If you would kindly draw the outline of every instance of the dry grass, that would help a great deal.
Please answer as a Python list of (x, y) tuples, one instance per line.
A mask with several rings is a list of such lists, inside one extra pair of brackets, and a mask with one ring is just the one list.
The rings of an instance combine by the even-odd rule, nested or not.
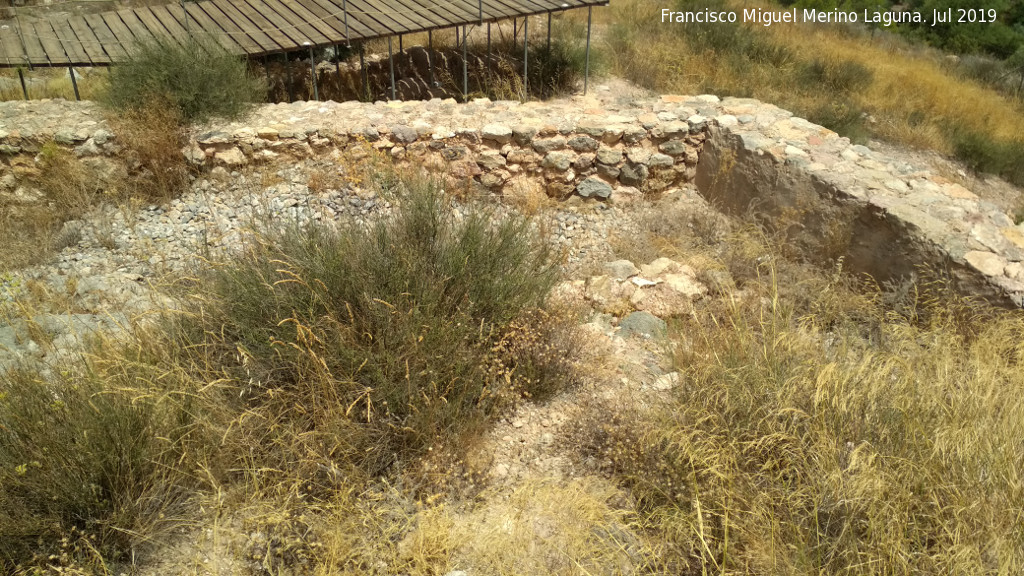
[(698, 242), (669, 245), (676, 255), (698, 252), (732, 270), (744, 293), (705, 301), (693, 316), (680, 318), (670, 327), (674, 364), (683, 377), (663, 406), (613, 413), (610, 406), (597, 406), (579, 437), (585, 454), (595, 458), (636, 497), (641, 523), (665, 543), (663, 560), (666, 573), (799, 574), (1012, 574), (1024, 569), (1024, 534), (1019, 527), (1024, 496), (1020, 475), (1024, 459), (1018, 440), (1024, 430), (1021, 371), (1024, 316), (1020, 311), (995, 310), (954, 295), (943, 282), (921, 283), (901, 292), (885, 293), (785, 260), (775, 239), (742, 229), (729, 235), (718, 250)]
[[(660, 7), (634, 0), (624, 0), (594, 14), (603, 27), (601, 43), (612, 72), (659, 92), (708, 93), (758, 98), (781, 106), (861, 142), (873, 136), (913, 147), (929, 148), (958, 157), (974, 169), (999, 174), (1016, 183), (1024, 182), (1024, 173), (1017, 167), (1024, 162), (1024, 111), (1020, 101), (950, 71), (941, 53), (889, 35), (877, 37), (843, 28), (820, 25), (726, 26), (669, 25), (660, 23)], [(839, 68), (861, 67), (869, 72), (866, 84), (838, 85), (813, 74), (816, 66)], [(708, 0), (689, 6), (694, 9), (705, 4), (727, 5), (729, 0)], [(746, 2), (743, 6), (769, 8), (772, 4)]]
[(167, 152), (180, 150), (184, 143), (184, 134), (175, 116), (165, 109), (150, 108), (108, 118), (122, 151), (118, 160), (84, 161), (76, 157), (72, 151), (53, 142), (43, 145), (36, 160), (25, 157), (12, 159), (13, 172), (20, 175), (20, 195), (14, 191), (0, 199), (0, 239), (7, 248), (0, 255), (0, 271), (8, 271), (45, 261), (55, 252), (76, 244), (80, 237), (77, 227), (64, 227), (65, 222), (78, 219), (100, 203), (112, 203), (128, 208), (137, 203), (163, 202), (177, 195), (188, 185), (189, 171), (182, 154)]
[[(66, 68), (39, 68), (32, 70), (23, 69), (29, 99), (60, 98), (68, 100), (75, 100), (74, 88)], [(91, 68), (84, 72), (80, 69), (76, 69), (79, 95), (82, 100), (96, 100), (102, 97), (106, 92), (109, 74), (107, 68)], [(24, 96), (16, 70), (5, 70), (0, 72), (4, 87), (0, 91), (0, 101), (12, 101), (23, 100)]]

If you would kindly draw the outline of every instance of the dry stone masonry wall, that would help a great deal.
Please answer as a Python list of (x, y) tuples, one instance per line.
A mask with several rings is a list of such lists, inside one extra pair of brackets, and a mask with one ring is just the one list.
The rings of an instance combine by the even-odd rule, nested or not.
[[(1004, 211), (961, 186), (903, 158), (882, 155), (769, 104), (743, 99), (676, 96), (642, 99), (603, 97), (600, 92), (594, 97), (538, 103), (475, 101), (461, 105), (451, 100), (378, 103), (303, 102), (262, 106), (243, 122), (197, 128), (184, 155), (201, 170), (231, 172), (247, 165), (288, 162), (310, 157), (339, 158), (369, 148), (381, 150), (400, 163), (419, 163), (459, 184), (471, 182), (496, 194), (509, 195), (522, 186), (533, 186), (556, 198), (578, 196), (597, 202), (626, 203), (691, 182), (719, 208), (742, 214), (752, 207), (786, 230), (813, 256), (826, 260), (842, 256), (848, 269), (867, 272), (882, 280), (907, 276), (923, 264), (950, 274), (962, 289), (1010, 306), (1024, 304), (1024, 234)], [(3, 202), (33, 201), (21, 177), (34, 168), (34, 155), (51, 140), (93, 163), (117, 161), (118, 145), (94, 104), (57, 101), (0, 103), (0, 194)]]

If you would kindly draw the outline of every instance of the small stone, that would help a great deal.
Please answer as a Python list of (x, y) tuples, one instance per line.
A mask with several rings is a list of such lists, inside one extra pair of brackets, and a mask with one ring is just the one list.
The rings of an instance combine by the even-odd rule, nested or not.
[(664, 142), (659, 146), (659, 150), (665, 154), (668, 154), (674, 156), (684, 155), (687, 151), (688, 148), (686, 143), (682, 140), (678, 139), (675, 139)]
[(647, 164), (652, 156), (652, 152), (645, 148), (632, 148), (627, 151), (627, 156), (630, 161), (636, 164)]
[(623, 155), (621, 150), (615, 148), (605, 147), (600, 147), (596, 156), (598, 162), (607, 165), (617, 165), (622, 159)]
[(624, 280), (636, 275), (639, 271), (635, 265), (631, 261), (624, 259), (606, 263), (605, 263), (604, 267), (607, 273), (615, 279)]
[(626, 186), (641, 186), (649, 174), (649, 170), (647, 166), (630, 162), (623, 166), (619, 177), (619, 181)]
[(573, 150), (579, 152), (592, 152), (598, 150), (599, 144), (597, 140), (588, 136), (577, 136), (567, 140), (567, 145)]
[(667, 325), (665, 321), (647, 312), (641, 311), (631, 313), (622, 320), (619, 325), (619, 334), (624, 337), (635, 335), (650, 338), (662, 336), (667, 332)]
[(668, 390), (678, 385), (680, 379), (680, 375), (676, 370), (667, 374), (665, 374), (657, 378), (651, 385), (652, 389), (661, 391)]
[(410, 126), (404, 125), (395, 125), (390, 127), (391, 134), (395, 141), (400, 143), (407, 144), (417, 141), (419, 139), (419, 135), (418, 131)]
[(646, 278), (655, 278), (667, 272), (676, 272), (680, 266), (677, 262), (665, 257), (661, 257), (648, 264), (642, 265), (640, 269), (640, 274)]
[(226, 150), (215, 153), (214, 158), (217, 161), (229, 166), (239, 166), (248, 163), (247, 159), (238, 147), (233, 147)]
[(579, 183), (576, 188), (577, 193), (584, 198), (594, 197), (601, 198), (606, 198), (610, 197), (613, 191), (612, 187), (606, 182), (599, 177), (595, 176), (590, 176)]
[(572, 156), (567, 152), (550, 152), (545, 157), (542, 163), (542, 167), (562, 171), (568, 170), (573, 160)]
[(699, 114), (695, 114), (686, 119), (692, 132), (696, 132), (701, 131), (705, 128), (707, 123), (707, 118), (704, 116)]
[(656, 153), (651, 155), (648, 165), (655, 168), (661, 168), (670, 167), (675, 163), (672, 157), (665, 154)]
[(967, 252), (964, 256), (965, 260), (972, 266), (987, 276), (995, 276), (1002, 275), (1007, 264), (1005, 259), (991, 252), (974, 250)]
[(513, 133), (512, 129), (507, 126), (499, 124), (488, 124), (483, 127), (481, 131), (481, 136), (484, 140), (488, 140), (496, 142), (500, 144), (506, 144), (512, 140)]
[(553, 151), (564, 149), (567, 141), (563, 136), (556, 136), (555, 137), (544, 139), (537, 139), (532, 142), (533, 149), (542, 154), (546, 154)]

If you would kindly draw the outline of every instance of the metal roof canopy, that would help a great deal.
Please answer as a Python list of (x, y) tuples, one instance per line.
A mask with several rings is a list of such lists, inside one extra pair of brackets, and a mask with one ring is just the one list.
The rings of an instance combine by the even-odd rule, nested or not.
[(437, 2), (426, 0), (205, 0), (195, 3), (177, 4), (121, 10), (82, 16), (65, 16), (36, 21), (11, 20), (0, 26), (0, 68), (25, 67), (105, 66), (124, 60), (139, 39), (162, 38), (179, 43), (190, 34), (215, 37), (232, 53), (252, 57), (330, 46), (358, 41), (460, 26), (466, 26), (580, 8), (607, 5), (609, 0), (444, 0)]

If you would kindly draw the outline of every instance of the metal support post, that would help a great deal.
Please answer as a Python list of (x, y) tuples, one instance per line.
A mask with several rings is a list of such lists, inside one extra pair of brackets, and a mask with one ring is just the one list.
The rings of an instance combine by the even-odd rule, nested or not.
[(341, 75), (342, 77), (340, 66), (340, 49), (338, 45), (335, 45), (335, 57), (336, 71), (338, 82), (339, 90), (340, 92), (342, 84)]
[(584, 95), (587, 94), (589, 74), (590, 47), (592, 16), (592, 6), (588, 6), (588, 22), (586, 42), (585, 74), (584, 83)]
[(400, 54), (404, 53), (403, 40), (403, 35), (401, 34), (400, 33), (398, 37), (399, 41), (399, 52)]
[(524, 46), (523, 48), (524, 52), (523, 75), (524, 99), (528, 99), (528, 24), (529, 18), (525, 16), (523, 28), (524, 36)]
[(18, 73), (19, 77), (21, 86), (23, 91), (24, 99), (27, 100), (29, 99), (27, 91), (26, 83), (24, 77), (22, 68), (18, 67)]
[(294, 101), (293, 81), (292, 76), (292, 72), (289, 59), (289, 52), (284, 53), (285, 66), (287, 74), (287, 91), (290, 102)]
[(490, 60), (491, 46), (491, 24), (492, 23), (488, 22), (487, 27), (487, 40), (486, 59), (489, 63)]
[(435, 82), (434, 78), (433, 61), (433, 53), (432, 30), (428, 30), (428, 49), (427, 53), (428, 63), (429, 78), (430, 86), (434, 88)]
[(183, 11), (184, 29), (185, 27), (186, 32), (191, 39), (191, 35), (189, 19), (185, 4), (185, 0), (181, 0), (180, 5)]
[(552, 13), (548, 11), (547, 18), (547, 43), (546, 45), (547, 51), (550, 55), (551, 46), (552, 20)]
[(462, 45), (463, 55), (463, 87), (464, 101), (468, 101), (468, 70), (467, 66), (468, 62), (467, 47), (467, 28), (469, 27), (463, 26), (463, 41)]
[(368, 102), (371, 99), (368, 79), (368, 72), (365, 66), (365, 56), (364, 43), (360, 42), (359, 52), (360, 58), (360, 69), (362, 80), (362, 84), (364, 95)]
[(316, 65), (314, 57), (312, 43), (308, 41), (303, 43), (308, 47), (311, 64), (311, 73), (313, 92), (314, 100), (319, 101), (318, 85), (317, 80)]
[(390, 84), (391, 100), (396, 100), (396, 92), (395, 81), (394, 66), (392, 44), (392, 38), (390, 35), (388, 38), (389, 61), (390, 73)]
[(73, 66), (69, 65), (68, 68), (71, 80), (76, 101), (80, 101), (81, 100), (79, 91), (77, 83), (76, 74), (74, 70)]

